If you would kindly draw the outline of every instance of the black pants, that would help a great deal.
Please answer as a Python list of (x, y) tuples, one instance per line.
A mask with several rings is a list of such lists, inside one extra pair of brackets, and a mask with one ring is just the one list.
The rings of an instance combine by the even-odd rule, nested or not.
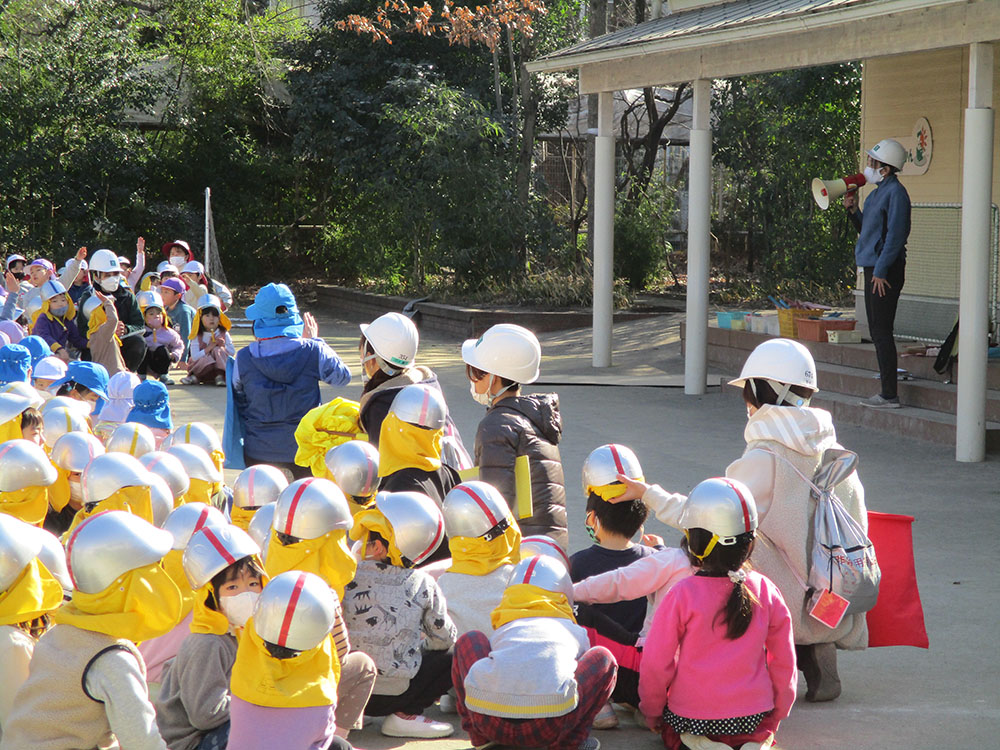
[(893, 334), (894, 322), (899, 298), (905, 279), (905, 258), (899, 258), (888, 270), (886, 279), (890, 287), (884, 296), (880, 296), (874, 292), (872, 284), (874, 267), (864, 267), (864, 279), (865, 305), (870, 335), (875, 347), (881, 382), (881, 396), (886, 399), (893, 399), (897, 397), (897, 351)]
[[(575, 606), (577, 623), (582, 626), (591, 628), (604, 637), (627, 646), (635, 646), (640, 634), (630, 631), (592, 605), (584, 603), (580, 603)], [(638, 687), (639, 673), (619, 665), (617, 681), (611, 696), (612, 701), (631, 705), (637, 707), (639, 702)]]
[(294, 480), (296, 480), (313, 476), (309, 467), (300, 466), (292, 462), (271, 461), (252, 457), (244, 451), (244, 462), (247, 467), (264, 464), (287, 470), (292, 474)]
[(141, 335), (137, 334), (122, 339), (120, 350), (123, 359), (127, 369), (132, 372), (136, 372), (146, 356), (147, 348), (145, 341)]
[(386, 695), (372, 694), (364, 713), (371, 716), (387, 716), (394, 713), (420, 714), (453, 686), (451, 666), (452, 664), (452, 651), (425, 651), (422, 655), (421, 666), (410, 682), (406, 690), (401, 695)]
[(147, 348), (145, 356), (137, 370), (137, 374), (142, 375), (150, 374), (156, 378), (160, 377), (168, 372), (172, 364), (168, 350), (164, 345), (155, 349), (151, 349)]

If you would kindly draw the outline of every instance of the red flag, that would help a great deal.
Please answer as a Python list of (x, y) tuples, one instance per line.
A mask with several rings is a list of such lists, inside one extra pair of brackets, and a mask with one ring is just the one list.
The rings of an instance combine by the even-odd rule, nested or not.
[(868, 535), (874, 546), (881, 573), (878, 601), (875, 607), (866, 614), (869, 633), (869, 647), (905, 645), (925, 648), (929, 647), (915, 571), (911, 526), (915, 518), (909, 516), (869, 511)]

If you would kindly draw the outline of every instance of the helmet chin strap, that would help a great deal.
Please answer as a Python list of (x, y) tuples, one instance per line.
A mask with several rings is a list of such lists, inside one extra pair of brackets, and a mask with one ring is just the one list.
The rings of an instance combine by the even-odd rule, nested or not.
[[(796, 407), (808, 407), (811, 399), (808, 397), (802, 397), (795, 394), (791, 394), (791, 399), (789, 399), (791, 384), (783, 383), (770, 379), (764, 379), (776, 394), (776, 405), (786, 405)], [(755, 383), (755, 379), (750, 379), (751, 390), (759, 402), (760, 400)]]

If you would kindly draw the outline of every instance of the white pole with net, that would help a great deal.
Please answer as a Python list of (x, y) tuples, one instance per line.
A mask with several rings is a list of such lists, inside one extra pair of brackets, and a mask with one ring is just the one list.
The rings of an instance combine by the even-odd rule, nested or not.
[(214, 270), (211, 265), (210, 254), (210, 237), (211, 215), (211, 188), (205, 187), (205, 212), (204, 235), (204, 262), (206, 275), (211, 279)]

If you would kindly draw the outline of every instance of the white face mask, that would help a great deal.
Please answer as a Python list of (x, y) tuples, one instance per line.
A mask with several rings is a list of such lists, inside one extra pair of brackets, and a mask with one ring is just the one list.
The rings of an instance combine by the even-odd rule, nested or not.
[(243, 628), (253, 612), (260, 595), (258, 592), (247, 591), (236, 595), (228, 597), (221, 597), (219, 601), (220, 609), (234, 627)]
[(116, 274), (115, 275), (102, 279), (98, 282), (104, 292), (111, 293), (115, 292), (119, 288), (121, 281), (121, 277)]
[(867, 182), (873, 184), (877, 184), (881, 182), (883, 178), (882, 173), (871, 166), (866, 166), (863, 171), (864, 176)]
[(171, 255), (169, 259), (170, 264), (179, 269), (185, 265), (187, 261), (187, 255)]
[(470, 380), (470, 391), (474, 400), (481, 405), (489, 407), (492, 403), (493, 398), (488, 391), (492, 384), (492, 375), (491, 378), (490, 385), (487, 389), (487, 392), (483, 393), (478, 393), (476, 390), (476, 383)]
[(70, 499), (81, 504), (83, 498), (82, 489), (82, 485), (80, 480), (74, 480), (70, 479), (68, 481), (70, 493)]
[(62, 316), (67, 312), (68, 306), (64, 303), (58, 305), (50, 305), (49, 310), (52, 314), (58, 317)]

